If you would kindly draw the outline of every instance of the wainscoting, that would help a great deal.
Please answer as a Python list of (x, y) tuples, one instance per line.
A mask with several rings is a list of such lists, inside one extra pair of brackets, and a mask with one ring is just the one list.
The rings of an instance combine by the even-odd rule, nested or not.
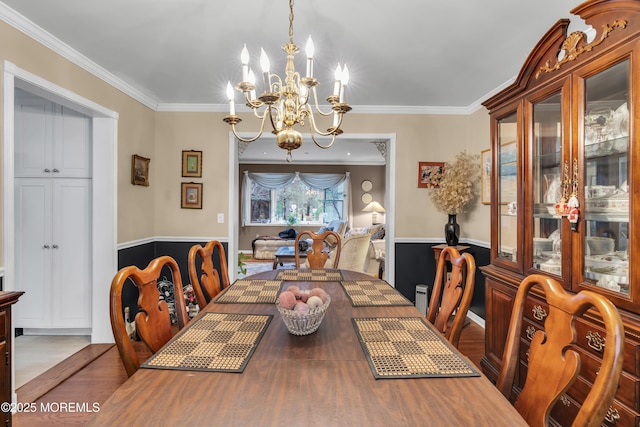
[[(436, 262), (432, 247), (442, 243), (410, 242), (396, 242), (395, 247), (395, 287), (411, 301), (415, 302), (415, 287), (419, 284), (431, 284), (435, 276)], [(163, 241), (144, 242), (119, 249), (118, 254), (118, 269), (132, 264), (142, 269), (155, 257), (166, 255), (173, 257), (179, 265), (183, 284), (189, 283), (187, 258), (190, 248), (195, 244), (205, 244), (206, 241)], [(484, 319), (485, 315), (485, 278), (478, 268), (476, 274), (476, 281), (472, 303), (470, 310), (478, 316)], [(488, 248), (469, 243), (461, 242), (460, 244), (470, 246), (468, 252), (474, 256), (477, 268), (490, 264), (490, 252)], [(124, 306), (136, 307), (137, 291), (133, 285), (128, 285), (123, 293)], [(236, 268), (237, 262), (235, 258), (228, 260), (229, 269)], [(170, 273), (167, 268), (167, 278), (171, 280)], [(228, 244), (224, 242), (225, 251), (228, 251)]]

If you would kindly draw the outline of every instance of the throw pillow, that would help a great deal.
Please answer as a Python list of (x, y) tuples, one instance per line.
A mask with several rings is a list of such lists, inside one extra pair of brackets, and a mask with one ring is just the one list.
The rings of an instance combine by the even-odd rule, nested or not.
[(360, 228), (353, 228), (348, 231), (345, 235), (344, 237), (347, 238), (353, 236), (365, 234), (369, 234), (370, 230), (370, 227), (362, 227)]
[(382, 226), (380, 229), (373, 234), (372, 233), (371, 240), (377, 240), (384, 239), (385, 235), (385, 230)]
[(321, 234), (327, 231), (333, 231), (333, 227), (332, 227), (325, 226), (321, 227), (317, 233), (317, 234)]

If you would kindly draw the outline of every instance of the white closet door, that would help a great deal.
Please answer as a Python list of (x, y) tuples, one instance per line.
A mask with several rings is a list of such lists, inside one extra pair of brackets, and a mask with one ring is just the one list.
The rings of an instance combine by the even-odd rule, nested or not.
[(54, 179), (52, 215), (53, 226), (52, 231), (52, 276), (53, 288), (52, 301), (52, 327), (81, 328), (91, 328), (91, 322), (91, 232), (91, 179), (73, 179), (61, 178)]
[(15, 115), (15, 177), (40, 177), (51, 176), (53, 167), (52, 160), (53, 138), (53, 104), (43, 99), (31, 96), (20, 95), (16, 90)]
[(76, 177), (87, 178), (91, 176), (91, 144), (89, 143), (91, 132), (91, 122), (88, 117), (71, 109), (61, 106), (56, 106), (54, 125), (55, 132), (53, 142), (54, 145), (53, 152), (52, 172), (54, 177)]
[(91, 178), (91, 121), (86, 115), (27, 93), (23, 91), (16, 91), (15, 108), (15, 177), (68, 177)]
[(17, 178), (16, 183), (15, 197), (16, 205), (16, 236), (20, 236), (15, 243), (16, 277), (16, 290), (21, 290), (26, 292), (21, 298), (19, 309), (14, 311), (15, 321), (15, 326), (23, 328), (38, 327), (48, 324), (51, 314), (51, 249), (52, 244), (51, 237), (52, 233), (51, 226), (52, 184), (51, 179), (29, 178)]

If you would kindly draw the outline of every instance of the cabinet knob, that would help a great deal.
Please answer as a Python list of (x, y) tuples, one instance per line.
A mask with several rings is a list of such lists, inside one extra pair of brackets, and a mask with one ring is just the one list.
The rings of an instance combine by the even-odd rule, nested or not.
[(46, 244), (42, 247), (45, 249), (50, 249), (50, 246)]
[(56, 173), (60, 172), (59, 169), (55, 168), (54, 167), (53, 172)]
[(53, 245), (52, 246), (53, 249), (57, 249), (60, 247), (56, 244), (55, 244)]
[(46, 168), (44, 170), (45, 173), (49, 173), (52, 171), (50, 169)]

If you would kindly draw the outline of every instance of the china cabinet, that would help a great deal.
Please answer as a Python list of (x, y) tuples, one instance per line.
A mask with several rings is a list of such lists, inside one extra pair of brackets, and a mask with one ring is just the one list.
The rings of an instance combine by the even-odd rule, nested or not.
[[(3, 369), (0, 369), (0, 401), (3, 402), (11, 403), (13, 395), (12, 372), (12, 363), (13, 359), (12, 352), (12, 333), (13, 331), (11, 322), (12, 316), (12, 307), (25, 292), (5, 291), (0, 291), (0, 353), (4, 353), (4, 358), (5, 364)], [(6, 426), (12, 426), (12, 416), (11, 411), (2, 411), (2, 417)]]
[[(481, 363), (485, 374), (494, 380), (498, 374), (514, 296), (518, 285), (525, 276), (534, 273), (550, 275), (563, 283), (566, 289), (575, 292), (587, 289), (606, 295), (618, 307), (625, 322), (624, 370), (619, 391), (606, 419), (609, 425), (639, 425), (640, 419), (640, 266), (634, 263), (640, 247), (634, 228), (640, 218), (640, 169), (632, 167), (640, 160), (640, 143), (633, 132), (640, 132), (640, 90), (635, 83), (640, 82), (640, 0), (594, 0), (585, 2), (571, 11), (574, 20), (587, 26), (568, 35), (569, 19), (561, 19), (545, 34), (531, 52), (514, 83), (482, 104), (490, 111), (492, 140), (491, 245), (491, 264), (482, 269), (486, 277), (486, 354)], [(582, 345), (577, 349), (584, 357), (580, 377), (557, 404), (552, 413), (554, 421), (562, 425), (569, 425), (593, 380), (604, 343), (601, 320), (594, 314), (587, 314), (588, 321), (580, 325)], [(523, 385), (527, 362), (527, 345), (535, 330), (543, 329), (547, 306), (541, 295), (530, 296), (524, 327), (521, 365), (514, 392)]]

